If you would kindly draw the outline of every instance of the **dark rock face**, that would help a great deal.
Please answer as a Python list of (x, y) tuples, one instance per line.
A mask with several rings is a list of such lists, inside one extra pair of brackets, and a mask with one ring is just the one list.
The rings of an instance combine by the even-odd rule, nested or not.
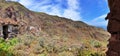
[(109, 20), (107, 29), (109, 30), (107, 31), (111, 33), (111, 38), (109, 40), (108, 49), (107, 53), (106, 51), (107, 56), (120, 56), (120, 0), (108, 0), (109, 8), (110, 8), (110, 12), (106, 18), (107, 19)]
[(109, 19), (108, 27), (108, 31), (111, 32), (116, 32), (120, 31), (120, 25), (119, 27), (120, 23), (120, 0), (108, 0), (109, 3), (108, 3), (110, 10), (110, 12), (106, 18), (107, 19)]

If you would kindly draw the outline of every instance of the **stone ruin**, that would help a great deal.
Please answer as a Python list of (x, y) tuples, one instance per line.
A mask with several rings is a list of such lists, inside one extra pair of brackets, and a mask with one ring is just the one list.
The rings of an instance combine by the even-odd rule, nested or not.
[(18, 32), (18, 23), (16, 21), (9, 18), (0, 18), (0, 37), (3, 37), (5, 39), (10, 37), (14, 37), (17, 36)]

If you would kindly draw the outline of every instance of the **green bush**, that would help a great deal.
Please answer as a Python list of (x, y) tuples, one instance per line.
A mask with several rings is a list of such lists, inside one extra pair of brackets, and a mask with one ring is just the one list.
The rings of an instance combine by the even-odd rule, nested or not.
[(93, 47), (98, 48), (102, 47), (102, 45), (99, 41), (95, 40), (91, 40), (90, 43)]
[(16, 45), (18, 43), (16, 38), (11, 39), (7, 41), (3, 40), (5, 39), (0, 38), (0, 55), (3, 56), (14, 56), (11, 49), (15, 46), (13, 45)]

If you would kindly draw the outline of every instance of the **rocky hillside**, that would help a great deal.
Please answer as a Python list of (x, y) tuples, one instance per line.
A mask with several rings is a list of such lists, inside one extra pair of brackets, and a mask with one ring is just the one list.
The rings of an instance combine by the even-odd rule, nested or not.
[(108, 37), (108, 33), (104, 30), (103, 29), (88, 25), (85, 23), (81, 21), (73, 21), (69, 19), (61, 17), (56, 16), (52, 16), (44, 13), (38, 12), (34, 12), (27, 9), (23, 6), (20, 4), (16, 2), (4, 2), (0, 3), (0, 17), (4, 18), (2, 19), (6, 18), (10, 18), (16, 20), (18, 22), (19, 22), (20, 33), (25, 33), (29, 31), (32, 31), (32, 33), (39, 36), (38, 32), (39, 34), (42, 30), (43, 31), (49, 34), (50, 35), (58, 35), (63, 36), (65, 35), (66, 37), (75, 38), (79, 38), (83, 37), (88, 38), (93, 38), (101, 40), (103, 40)]
[[(17, 23), (18, 21), (19, 36), (27, 34), (25, 35), (32, 35), (38, 37), (48, 37), (43, 40), (45, 40), (49, 41), (45, 43), (52, 43), (56, 42), (54, 43), (59, 44), (62, 46), (64, 42), (64, 45), (73, 46), (75, 45), (80, 46), (85, 42), (85, 45), (89, 44), (87, 45), (89, 46), (92, 41), (94, 42), (95, 41), (102, 42), (100, 43), (105, 42), (106, 44), (106, 40), (109, 38), (110, 34), (106, 31), (104, 29), (92, 26), (85, 23), (81, 21), (75, 21), (62, 17), (54, 16), (46, 14), (47, 13), (37, 12), (31, 11), (27, 9), (22, 5), (16, 2), (7, 2), (3, 0), (1, 0), (0, 3), (0, 17), (4, 19), (7, 18), (9, 18), (15, 20)], [(90, 43), (88, 43), (86, 42), (88, 42)], [(105, 48), (105, 45), (104, 46)]]

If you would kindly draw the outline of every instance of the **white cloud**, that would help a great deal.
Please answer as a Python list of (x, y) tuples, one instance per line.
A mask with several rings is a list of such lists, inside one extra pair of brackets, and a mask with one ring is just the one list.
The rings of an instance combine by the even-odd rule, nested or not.
[(99, 21), (103, 21), (103, 20), (107, 15), (108, 14), (103, 14), (105, 15), (102, 15), (92, 20), (92, 22)]
[(77, 21), (77, 20), (81, 20), (80, 13), (71, 9), (66, 9), (64, 12), (63, 16), (74, 20)]
[(66, 0), (67, 1), (64, 3), (67, 4), (68, 5), (67, 8), (62, 8), (61, 6), (63, 3), (63, 1), (65, 1), (65, 0), (58, 0), (55, 1), (59, 3), (55, 4), (53, 4), (53, 0), (43, 0), (39, 2), (40, 1), (30, 0), (18, 0), (20, 1), (16, 0), (10, 0), (13, 1), (17, 1), (25, 6), (31, 10), (42, 12), (43, 12), (53, 15), (57, 15), (61, 17), (64, 17), (69, 18), (73, 20), (81, 20), (80, 12), (76, 11), (80, 9), (80, 7), (78, 1), (79, 0)]
[(106, 18), (107, 14), (103, 14), (105, 15), (102, 15), (88, 22), (85, 22), (91, 25), (98, 26), (107, 26), (107, 22), (109, 21), (105, 21), (105, 16)]
[(19, 3), (24, 4), (22, 5), (28, 6), (32, 4), (31, 0), (27, 1), (29, 0), (20, 0)]
[(51, 9), (50, 12), (48, 7), (48, 10), (46, 10), (47, 13), (53, 15), (57, 15), (63, 17), (61, 13), (61, 9), (60, 11), (61, 7), (60, 9), (59, 5), (55, 5), (57, 6), (51, 6), (50, 9)]
[(73, 9), (74, 10), (79, 8), (79, 4), (77, 0), (67, 0), (69, 8), (69, 9)]
[(79, 5), (78, 0), (67, 0), (68, 6), (68, 8), (64, 10), (63, 16), (74, 20), (82, 20), (80, 14), (81, 13), (75, 10), (80, 10), (80, 9)]

